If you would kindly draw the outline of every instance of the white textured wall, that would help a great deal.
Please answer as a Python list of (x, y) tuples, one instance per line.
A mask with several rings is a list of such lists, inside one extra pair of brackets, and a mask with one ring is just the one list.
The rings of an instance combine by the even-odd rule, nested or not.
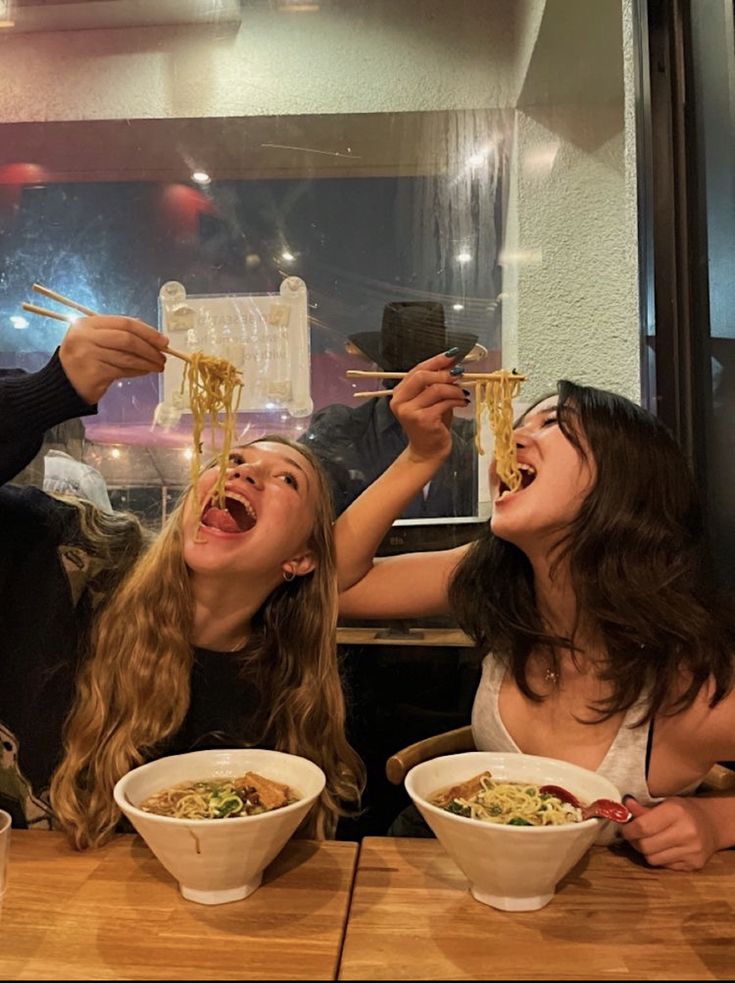
[(637, 91), (636, 50), (634, 40), (638, 28), (634, 21), (633, 0), (622, 0), (624, 104), (623, 109), (623, 160), (624, 164), (623, 185), (623, 254), (624, 270), (621, 277), (620, 312), (620, 329), (625, 339), (625, 360), (628, 367), (625, 377), (629, 388), (624, 388), (622, 380), (619, 389), (637, 401), (641, 400), (641, 362), (640, 353), (642, 325), (641, 320), (639, 250), (639, 218), (638, 195), (639, 165), (637, 155), (637, 106), (639, 95)]
[[(508, 231), (504, 261), (504, 312), (508, 310), (507, 326), (504, 319), (504, 352), (531, 377), (524, 394), (533, 396), (546, 391), (561, 377), (618, 391), (635, 399), (639, 397), (637, 308), (627, 301), (636, 290), (635, 269), (630, 269), (626, 254), (631, 231), (626, 223), (623, 131), (614, 132), (590, 153), (557, 131), (519, 111), (516, 122), (516, 152), (514, 177), (518, 190), (513, 224)], [(579, 109), (568, 123), (590, 134), (599, 124), (597, 113), (583, 122)]]
[(0, 121), (10, 121), (356, 113), (512, 106), (517, 91), (516, 56), (529, 2), (532, 9), (539, 0), (420, 0), (366, 0), (307, 14), (284, 14), (268, 7), (245, 8), (242, 25), (236, 35), (230, 26), (93, 30), (0, 35)]
[[(617, 391), (638, 402), (640, 395), (640, 377), (634, 97), (632, 87), (632, 17), (628, 0), (618, 6), (623, 16), (623, 70), (626, 94), (621, 83), (617, 106), (608, 89), (595, 106), (595, 92), (580, 93), (575, 104), (560, 105), (547, 98), (546, 104), (517, 110), (503, 266), (503, 361), (510, 367), (517, 366), (529, 375), (523, 398), (532, 399), (550, 390), (560, 377)], [(546, 16), (552, 13), (556, 0), (548, 0)]]
[[(514, 85), (512, 105), (515, 106), (521, 94), (538, 38), (548, 0), (516, 0), (514, 7), (515, 29), (514, 74)], [(551, 4), (559, 0), (550, 0)]]

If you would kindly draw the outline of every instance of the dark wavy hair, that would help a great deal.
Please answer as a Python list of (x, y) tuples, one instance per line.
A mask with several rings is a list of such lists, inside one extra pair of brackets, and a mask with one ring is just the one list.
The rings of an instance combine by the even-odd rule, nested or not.
[[(691, 705), (706, 682), (713, 681), (712, 706), (719, 702), (732, 685), (735, 644), (735, 616), (730, 600), (718, 596), (711, 577), (698, 491), (688, 463), (668, 429), (652, 415), (620, 395), (562, 380), (558, 385), (558, 417), (560, 429), (582, 457), (591, 454), (596, 466), (597, 480), (557, 546), (551, 567), (552, 577), (562, 562), (568, 563), (579, 619), (592, 628), (607, 655), (599, 677), (611, 683), (611, 696), (591, 707), (599, 721), (631, 707), (645, 692), (649, 700), (641, 724), (662, 712), (677, 713)], [(495, 536), (489, 528), (463, 559), (450, 586), (450, 601), (462, 628), (483, 648), (507, 664), (521, 692), (534, 701), (542, 698), (529, 684), (526, 666), (533, 650), (544, 647), (555, 664), (560, 646), (575, 652), (575, 639), (556, 637), (547, 633), (536, 605), (532, 564), (518, 547)]]

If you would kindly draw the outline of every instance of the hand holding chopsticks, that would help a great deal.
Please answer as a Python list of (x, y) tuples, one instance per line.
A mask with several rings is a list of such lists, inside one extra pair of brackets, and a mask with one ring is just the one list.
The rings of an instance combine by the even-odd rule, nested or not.
[(168, 340), (154, 328), (135, 318), (112, 315), (99, 315), (80, 304), (39, 285), (33, 285), (37, 292), (86, 316), (78, 319), (68, 313), (24, 304), (24, 309), (70, 323), (59, 347), (59, 361), (68, 381), (81, 399), (89, 404), (96, 404), (114, 381), (163, 371), (166, 363), (164, 354)]
[[(38, 283), (33, 283), (33, 290), (42, 295), (86, 316), (99, 316), (96, 312)], [(28, 303), (21, 305), (25, 311), (68, 323), (73, 323), (78, 319), (74, 316)], [(172, 349), (167, 345), (164, 350), (166, 354), (172, 355), (186, 362), (191, 362), (190, 356), (184, 353)]]

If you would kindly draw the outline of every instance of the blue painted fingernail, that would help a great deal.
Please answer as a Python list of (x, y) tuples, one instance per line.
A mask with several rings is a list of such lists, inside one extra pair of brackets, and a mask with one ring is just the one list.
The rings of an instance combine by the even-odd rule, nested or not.
[(464, 374), (464, 366), (461, 364), (452, 367), (449, 371), (451, 375), (458, 376)]
[(457, 347), (453, 347), (443, 353), (447, 357), (456, 357), (459, 353), (460, 349)]

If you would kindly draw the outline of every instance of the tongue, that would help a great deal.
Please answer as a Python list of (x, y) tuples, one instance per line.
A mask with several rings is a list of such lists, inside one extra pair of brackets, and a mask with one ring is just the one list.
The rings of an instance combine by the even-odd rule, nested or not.
[(210, 507), (207, 511), (202, 521), (205, 526), (216, 528), (224, 532), (233, 533), (237, 533), (241, 531), (237, 523), (230, 513), (225, 509), (221, 509), (214, 507)]

